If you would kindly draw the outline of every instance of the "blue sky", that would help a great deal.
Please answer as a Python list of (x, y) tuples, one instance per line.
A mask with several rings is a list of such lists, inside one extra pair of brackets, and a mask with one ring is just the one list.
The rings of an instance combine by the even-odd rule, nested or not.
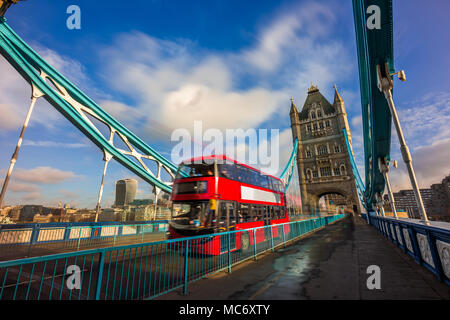
[[(280, 130), (280, 168), (287, 159), (292, 142), (289, 125), (289, 100), (292, 95), (298, 108), (302, 106), (311, 80), (329, 100), (333, 100), (333, 84), (337, 85), (346, 105), (357, 163), (363, 173), (362, 133), (356, 51), (351, 1), (134, 1), (128, 6), (121, 1), (41, 1), (24, 1), (11, 8), (6, 15), (8, 24), (41, 55), (100, 105), (150, 145), (168, 157), (174, 143), (170, 141), (170, 135), (176, 127), (191, 130), (194, 120), (202, 120), (206, 128), (264, 128)], [(450, 82), (448, 78), (450, 41), (449, 1), (435, 0), (430, 4), (419, 1), (394, 1), (394, 48), (396, 68), (406, 70), (407, 83), (395, 82), (394, 95), (421, 188), (438, 182), (450, 172)], [(102, 153), (44, 100), (39, 100), (31, 120), (6, 198), (6, 203), (39, 203), (55, 205), (60, 201), (83, 207), (95, 205), (103, 166)], [(13, 68), (0, 57), (0, 174), (4, 176), (29, 104), (30, 89)], [(114, 180), (135, 176), (112, 160), (108, 168), (102, 205), (109, 206), (114, 200)], [(66, 26), (66, 8), (75, 3), (81, 8), (81, 30), (69, 30)], [(401, 165), (391, 175), (394, 189), (409, 188), (405, 168)], [(149, 197), (152, 189), (140, 179), (138, 197)], [(393, 134), (392, 159), (402, 160)]]

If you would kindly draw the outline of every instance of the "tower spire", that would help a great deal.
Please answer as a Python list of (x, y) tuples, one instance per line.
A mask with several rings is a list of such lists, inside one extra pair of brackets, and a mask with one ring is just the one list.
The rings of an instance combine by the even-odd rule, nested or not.
[(298, 111), (294, 103), (294, 98), (291, 96), (290, 100), (291, 102), (290, 114), (294, 114), (293, 113), (298, 117)]
[(313, 92), (317, 92), (319, 91), (318, 87), (313, 85), (312, 80), (311, 82), (311, 86), (308, 90), (308, 94), (315, 93)]
[(343, 103), (344, 102), (342, 98), (337, 90), (337, 87), (335, 83), (334, 85), (335, 93), (334, 100), (335, 104), (337, 102)]

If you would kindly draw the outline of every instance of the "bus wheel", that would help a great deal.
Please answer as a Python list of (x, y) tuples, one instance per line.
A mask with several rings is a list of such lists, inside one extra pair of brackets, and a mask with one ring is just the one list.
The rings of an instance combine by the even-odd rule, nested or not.
[(242, 252), (247, 252), (249, 250), (250, 246), (250, 238), (248, 233), (246, 232), (241, 235), (240, 245), (241, 244), (240, 248)]

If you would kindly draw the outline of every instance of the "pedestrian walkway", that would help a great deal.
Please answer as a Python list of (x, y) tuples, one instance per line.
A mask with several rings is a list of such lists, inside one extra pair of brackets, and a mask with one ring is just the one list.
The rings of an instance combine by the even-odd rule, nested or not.
[[(233, 268), (231, 274), (221, 272), (191, 284), (188, 286), (189, 293), (185, 296), (179, 290), (157, 298), (161, 300), (175, 299), (202, 300), (220, 299), (261, 300), (283, 300), (353, 299), (357, 300), (376, 299), (450, 299), (450, 287), (438, 281), (432, 273), (416, 263), (413, 259), (384, 237), (375, 229), (359, 217), (350, 216), (311, 235), (273, 253), (258, 257), (258, 261), (249, 261)], [(372, 265), (380, 266), (381, 275), (381, 289), (367, 289), (367, 279), (373, 273), (367, 274), (367, 268)]]

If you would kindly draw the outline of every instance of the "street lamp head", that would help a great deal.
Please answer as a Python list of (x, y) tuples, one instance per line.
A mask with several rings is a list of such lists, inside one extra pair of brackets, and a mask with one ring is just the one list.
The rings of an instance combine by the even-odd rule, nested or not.
[(406, 76), (404, 70), (401, 70), (395, 73), (390, 74), (391, 76), (397, 74), (399, 80), (404, 81), (402, 82), (406, 81)]

